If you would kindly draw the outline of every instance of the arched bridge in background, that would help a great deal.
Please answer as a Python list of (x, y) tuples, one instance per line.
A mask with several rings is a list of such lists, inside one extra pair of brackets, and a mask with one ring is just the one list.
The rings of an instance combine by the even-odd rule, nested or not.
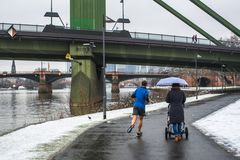
[(178, 77), (178, 75), (174, 75), (158, 73), (136, 73), (120, 72), (107, 72), (106, 75), (106, 79), (110, 81), (112, 83), (112, 87), (111, 92), (114, 93), (118, 93), (120, 92), (119, 87), (119, 83), (126, 80), (137, 78), (159, 78), (159, 79), (168, 77), (173, 76)]
[(18, 73), (14, 74), (10, 73), (0, 73), (0, 78), (8, 78), (12, 77), (19, 78), (24, 78), (32, 80), (39, 83), (40, 81), (40, 76), (43, 74), (44, 74), (46, 79), (46, 83), (51, 84), (49, 83), (53, 83), (53, 82), (63, 78), (67, 78), (71, 77), (71, 73), (44, 73), (45, 72), (41, 73), (39, 72), (37, 73)]
[(17, 78), (24, 78), (32, 80), (39, 83), (38, 93), (51, 93), (52, 91), (52, 84), (53, 82), (63, 78), (67, 78), (71, 77), (71, 73), (54, 72), (40, 71), (34, 72), (28, 73), (24, 72), (18, 73), (5, 73), (7, 72), (0, 73), (0, 78), (8, 78), (12, 77)]
[[(55, 72), (50, 72), (42, 71), (44, 72), (38, 71), (39, 72), (34, 71), (36, 72), (30, 73), (23, 72), (14, 74), (10, 73), (0, 73), (0, 78), (8, 78), (12, 77), (17, 78), (24, 78), (32, 80), (39, 83), (39, 92), (43, 93), (51, 91), (51, 83), (52, 83), (57, 80), (64, 78), (69, 78), (73, 75), (70, 73), (64, 73), (60, 72), (54, 73)], [(106, 75), (106, 79), (110, 81), (112, 84), (112, 92), (115, 93), (119, 93), (119, 83), (126, 80), (138, 78), (160, 78), (158, 79), (165, 78), (171, 76), (177, 76), (178, 78), (178, 75), (173, 75), (157, 73), (137, 73), (117, 72), (107, 72)], [(45, 88), (48, 87), (48, 89)], [(46, 86), (43, 85), (45, 84)]]

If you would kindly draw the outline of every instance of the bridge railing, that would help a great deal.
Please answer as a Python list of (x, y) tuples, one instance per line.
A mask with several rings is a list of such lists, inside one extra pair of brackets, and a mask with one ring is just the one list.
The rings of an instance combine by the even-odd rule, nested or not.
[[(160, 34), (148, 33), (134, 32), (130, 32), (132, 38), (139, 39), (155, 40), (172, 42), (189, 43), (194, 43), (204, 45), (215, 45), (214, 43), (207, 39), (201, 38), (197, 38), (197, 41), (195, 42), (192, 41), (192, 37), (179, 36), (171, 35)], [(2, 23), (0, 23), (0, 31), (2, 30), (7, 31), (13, 24), (14, 28), (18, 31), (33, 32), (41, 32), (44, 30), (45, 26), (44, 25), (40, 25), (22, 24)], [(230, 41), (230, 45), (227, 41), (218, 40), (224, 45), (230, 47), (240, 47), (240, 45), (236, 46), (232, 45)], [(68, 27), (64, 29), (69, 29), (80, 30), (80, 28), (70, 28)], [(106, 31), (109, 32), (114, 32), (112, 31)]]
[(156, 71), (143, 72), (139, 71), (141, 72), (130, 72), (124, 71), (126, 72), (121, 71), (123, 72), (120, 72), (116, 71), (118, 72), (110, 71), (105, 73), (107, 74), (111, 74), (109, 75), (113, 74), (120, 75), (122, 74), (127, 75), (169, 75), (169, 72), (154, 72)]
[(0, 30), (6, 31), (13, 25), (14, 28), (18, 31), (34, 32), (42, 32), (45, 26), (43, 25), (38, 25), (22, 24), (18, 24), (4, 23), (0, 23)]
[(134, 32), (130, 32), (130, 33), (132, 37), (132, 38), (139, 39), (156, 40), (172, 42), (189, 43), (193, 43), (207, 45), (215, 45), (214, 43), (207, 39), (201, 38), (197, 38), (197, 42), (193, 42), (192, 39), (192, 37), (179, 36), (171, 35), (158, 34), (148, 33)]

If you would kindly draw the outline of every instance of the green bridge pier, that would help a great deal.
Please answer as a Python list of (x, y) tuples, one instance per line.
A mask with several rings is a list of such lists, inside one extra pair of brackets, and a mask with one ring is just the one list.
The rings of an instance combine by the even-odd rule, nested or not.
[[(103, 97), (102, 95), (103, 91), (101, 69), (102, 65), (97, 65), (96, 59), (92, 53), (92, 47), (83, 46), (82, 44), (74, 44), (74, 43), (70, 45), (70, 54), (73, 56), (79, 58), (74, 58), (80, 63), (72, 62), (72, 80), (70, 98), (70, 110), (73, 115), (79, 115), (96, 112), (97, 111), (102, 111), (102, 107)], [(70, 27), (90, 30), (101, 31), (105, 22), (103, 18), (105, 15), (105, 8), (106, 4), (105, 0), (70, 0)]]
[(93, 48), (84, 46), (81, 44), (73, 44), (71, 45), (70, 46), (70, 54), (75, 57), (79, 57), (78, 58), (74, 58), (78, 61), (78, 63), (74, 62), (72, 62), (72, 81), (71, 85), (70, 102), (70, 110), (73, 115), (80, 115), (94, 112), (101, 111), (102, 102), (103, 100), (102, 93), (103, 89), (102, 84), (101, 66), (97, 66), (94, 55), (92, 53), (92, 49)]

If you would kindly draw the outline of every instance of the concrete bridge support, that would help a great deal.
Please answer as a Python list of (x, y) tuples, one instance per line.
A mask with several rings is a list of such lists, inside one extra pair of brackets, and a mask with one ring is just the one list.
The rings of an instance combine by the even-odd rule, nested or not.
[(38, 93), (48, 93), (46, 94), (52, 93), (52, 85), (46, 82), (46, 79), (45, 74), (40, 74), (40, 78), (39, 76), (40, 79), (38, 91)]
[(112, 78), (112, 85), (111, 92), (114, 93), (119, 93), (120, 91), (119, 87), (119, 83), (118, 76), (117, 75), (113, 75)]
[(92, 53), (92, 48), (87, 46), (83, 46), (80, 44), (71, 44), (70, 47), (70, 53), (74, 60), (72, 63), (72, 81), (71, 85), (70, 102), (70, 108), (71, 114), (75, 115), (79, 115), (101, 111), (103, 97), (102, 96), (102, 89), (101, 70), (100, 66), (98, 69), (97, 67), (94, 55)]

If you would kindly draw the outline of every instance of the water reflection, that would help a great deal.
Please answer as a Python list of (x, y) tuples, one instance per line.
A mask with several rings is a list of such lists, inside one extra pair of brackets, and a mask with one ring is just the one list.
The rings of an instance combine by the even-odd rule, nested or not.
[(16, 120), (16, 93), (13, 93), (11, 97), (11, 103), (12, 113), (12, 117), (13, 121)]
[(186, 154), (185, 147), (186, 149), (186, 144), (184, 142), (180, 142), (178, 143), (173, 145), (171, 144), (167, 144), (168, 152), (167, 157), (168, 155), (167, 160), (174, 160), (176, 159), (183, 160), (187, 159)]
[(32, 124), (39, 123), (51, 120), (53, 120), (70, 116), (69, 107), (69, 90), (59, 90), (55, 91), (52, 95), (41, 95), (36, 91), (11, 90), (0, 91), (0, 124), (1, 128), (0, 131), (0, 135), (4, 134), (25, 126)]
[[(53, 90), (53, 94), (38, 94), (38, 92), (34, 90), (33, 91), (25, 90), (6, 90), (0, 92), (0, 135), (2, 135), (12, 131), (29, 125), (57, 119), (64, 118), (71, 116), (69, 106), (70, 93), (70, 89), (65, 89), (61, 90)], [(133, 92), (137, 88), (122, 88), (119, 94), (111, 94), (111, 87), (107, 87), (107, 104), (110, 104), (110, 102), (120, 102), (121, 98), (126, 97)]]
[(38, 96), (39, 100), (42, 101), (47, 101), (51, 100), (52, 96), (52, 93), (39, 93)]

